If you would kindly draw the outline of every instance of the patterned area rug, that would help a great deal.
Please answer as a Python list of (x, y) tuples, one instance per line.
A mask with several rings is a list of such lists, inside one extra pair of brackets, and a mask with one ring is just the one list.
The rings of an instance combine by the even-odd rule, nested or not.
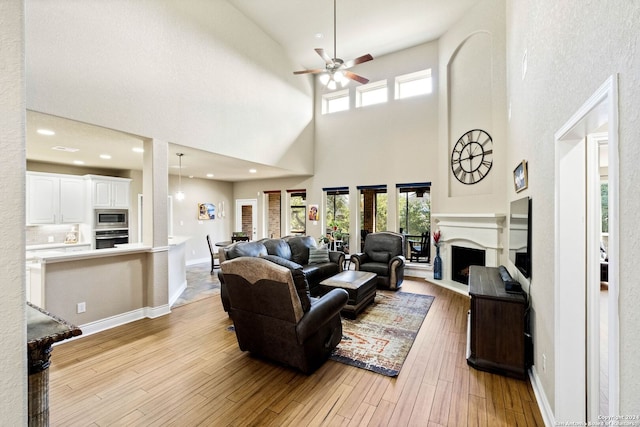
[(330, 357), (333, 360), (388, 376), (397, 376), (412, 346), (416, 336), (434, 300), (433, 296), (415, 294), (406, 292), (382, 291), (378, 289), (374, 303), (370, 305), (353, 320), (342, 318), (343, 338)]

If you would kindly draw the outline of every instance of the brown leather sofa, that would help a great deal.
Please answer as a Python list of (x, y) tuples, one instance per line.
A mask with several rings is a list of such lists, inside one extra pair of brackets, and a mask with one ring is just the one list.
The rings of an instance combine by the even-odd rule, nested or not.
[[(309, 293), (314, 296), (319, 294), (319, 283), (323, 280), (336, 274), (343, 270), (345, 256), (343, 252), (328, 251), (328, 260), (321, 262), (309, 262), (310, 250), (317, 249), (315, 238), (308, 236), (289, 236), (278, 239), (263, 239), (258, 241), (242, 242), (237, 242), (221, 249), (219, 255), (221, 265), (226, 260), (234, 259), (241, 256), (256, 257), (264, 257), (268, 255), (297, 264), (301, 267), (309, 286)], [(228, 312), (229, 307), (224, 275), (224, 271), (218, 275), (221, 283), (221, 297), (224, 309)]]
[(385, 288), (395, 290), (399, 289), (402, 284), (404, 277), (404, 269), (406, 262), (404, 255), (404, 235), (392, 232), (378, 232), (368, 234), (364, 244), (363, 252), (351, 255), (351, 260), (355, 267), (355, 270), (371, 272), (377, 274), (377, 285)]
[(309, 298), (307, 291), (308, 287), (301, 267), (281, 258), (282, 262), (291, 264), (289, 268), (259, 257), (239, 257), (222, 263), (221, 268), (223, 272), (228, 293), (230, 316), (234, 323), (235, 333), (241, 350), (296, 368), (305, 373), (310, 374), (323, 364), (340, 341), (342, 336), (342, 327), (340, 312), (348, 300), (348, 293), (341, 289), (335, 289), (320, 298)]

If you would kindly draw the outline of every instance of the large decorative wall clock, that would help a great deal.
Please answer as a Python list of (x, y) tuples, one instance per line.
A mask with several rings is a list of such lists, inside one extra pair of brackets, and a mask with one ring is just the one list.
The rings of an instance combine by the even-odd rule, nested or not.
[(451, 158), (451, 168), (454, 175), (460, 182), (467, 185), (474, 184), (482, 180), (489, 172), (492, 166), (492, 137), (486, 132), (479, 129), (473, 129), (462, 135), (456, 143), (452, 151)]

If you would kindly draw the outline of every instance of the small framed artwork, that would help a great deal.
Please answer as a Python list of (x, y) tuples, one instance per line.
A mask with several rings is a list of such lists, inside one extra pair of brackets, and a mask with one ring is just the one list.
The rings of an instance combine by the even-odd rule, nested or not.
[(198, 206), (198, 219), (201, 220), (211, 220), (215, 219), (215, 205), (211, 203), (199, 203)]
[(309, 209), (308, 218), (311, 221), (318, 221), (319, 219), (319, 206), (314, 204), (315, 205), (310, 205)]
[(520, 192), (528, 187), (528, 180), (527, 161), (523, 160), (514, 170), (513, 175), (514, 173), (514, 184), (516, 192)]

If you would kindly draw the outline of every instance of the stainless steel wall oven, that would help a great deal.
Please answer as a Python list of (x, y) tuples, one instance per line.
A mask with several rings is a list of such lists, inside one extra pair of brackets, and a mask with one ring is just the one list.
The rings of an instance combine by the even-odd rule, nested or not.
[(95, 242), (96, 244), (95, 248), (98, 249), (112, 248), (119, 244), (125, 244), (129, 242), (128, 229), (104, 229), (100, 230), (95, 230)]

